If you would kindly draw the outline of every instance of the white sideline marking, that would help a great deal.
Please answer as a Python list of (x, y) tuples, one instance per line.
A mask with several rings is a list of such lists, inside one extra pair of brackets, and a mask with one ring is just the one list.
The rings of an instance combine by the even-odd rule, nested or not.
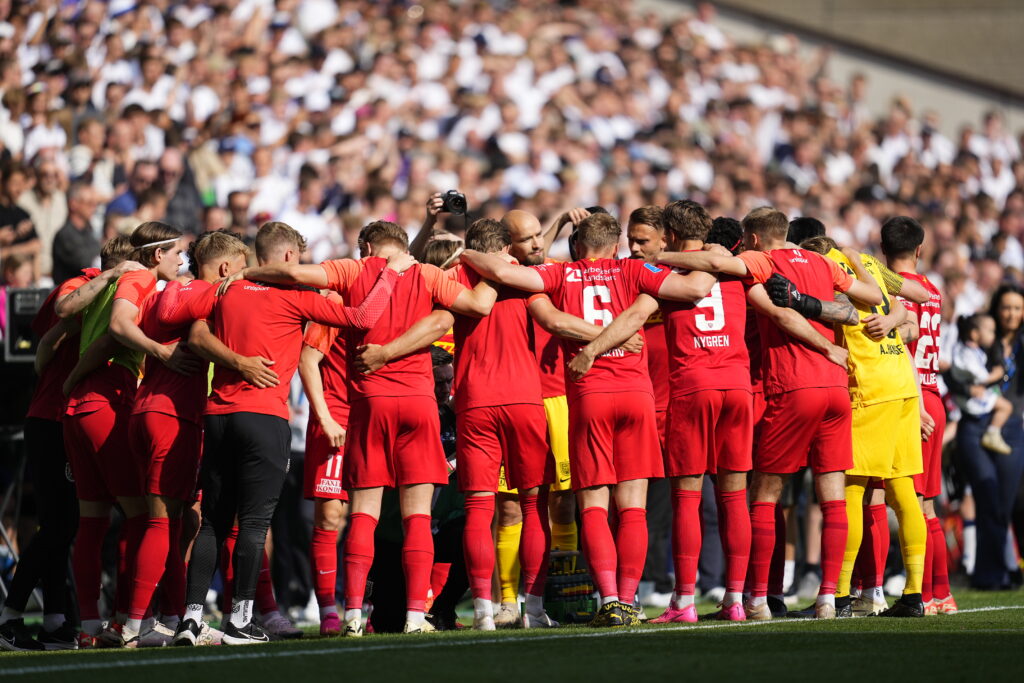
[[(432, 640), (429, 635), (423, 637), (425, 642), (392, 642), (340, 647), (334, 642), (307, 649), (249, 650), (244, 646), (228, 654), (218, 654), (231, 646), (203, 647), (201, 651), (211, 653), (198, 656), (107, 659), (93, 662), (78, 659), (58, 664), (0, 669), (0, 677), (59, 672), (190, 664), (208, 661), (217, 662), (303, 656), (338, 655), (385, 650), (404, 650), (486, 644), (537, 642), (555, 640), (657, 634), (673, 631), (693, 631), (713, 629), (769, 626), (774, 623), (802, 624), (815, 623), (815, 619), (788, 619), (771, 621), (724, 622), (709, 624), (671, 626), (655, 629), (628, 629), (575, 633), (557, 633), (519, 638), (477, 638), (462, 640)], [(1024, 609), (1024, 606), (991, 606), (959, 610), (960, 614)], [(980, 629), (972, 632), (1004, 632), (1012, 629)], [(865, 633), (858, 631), (849, 631), (844, 633)]]

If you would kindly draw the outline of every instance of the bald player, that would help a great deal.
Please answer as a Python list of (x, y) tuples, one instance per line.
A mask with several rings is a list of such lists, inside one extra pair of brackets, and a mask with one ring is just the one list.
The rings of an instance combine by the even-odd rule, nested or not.
[[(541, 375), (542, 398), (547, 424), (549, 451), (554, 460), (555, 475), (550, 487), (548, 502), (551, 527), (551, 548), (564, 551), (576, 551), (578, 543), (568, 455), (568, 407), (566, 396), (563, 359), (560, 342), (535, 320), (531, 320), (529, 332)], [(517, 497), (506, 488), (499, 488), (497, 543), (498, 576), (502, 597), (495, 614), (495, 623), (498, 628), (516, 626), (519, 618), (517, 600), (519, 577), (518, 552), (522, 527), (522, 516)], [(540, 265), (546, 262), (546, 245), (543, 226), (536, 217), (526, 211), (514, 210), (505, 214), (501, 221), (509, 231), (511, 242), (509, 253), (522, 265)]]
[[(562, 550), (576, 550), (577, 540), (574, 512), (575, 507), (571, 487), (568, 453), (568, 409), (566, 398), (564, 367), (560, 342), (538, 324), (533, 322), (534, 345), (541, 371), (543, 400), (548, 423), (549, 443), (556, 467), (556, 480), (552, 485), (550, 504), (552, 527), (552, 545)], [(501, 220), (509, 229), (512, 242), (509, 253), (523, 265), (532, 266), (552, 261), (545, 256), (547, 252), (540, 221), (530, 213), (518, 209), (507, 213)]]

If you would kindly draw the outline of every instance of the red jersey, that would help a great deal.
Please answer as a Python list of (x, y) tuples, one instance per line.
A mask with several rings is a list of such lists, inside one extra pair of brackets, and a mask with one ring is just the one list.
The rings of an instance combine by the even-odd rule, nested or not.
[(338, 328), (322, 325), (318, 323), (311, 323), (307, 327), (303, 342), (307, 345), (320, 351), (324, 356), (319, 365), (325, 402), (333, 419), (343, 427), (347, 426), (349, 414), (349, 385), (347, 377), (347, 338)]
[(540, 371), (540, 375), (542, 398), (548, 398), (566, 395), (565, 364), (561, 341), (546, 330), (536, 321), (531, 319), (529, 331), (533, 337), (531, 343), (536, 361)]
[(670, 381), (669, 376), (670, 368), (668, 343), (666, 337), (665, 308), (659, 308), (649, 318), (643, 327), (649, 372), (654, 393), (656, 412), (667, 411), (670, 395)]
[(750, 390), (750, 363), (746, 340), (746, 294), (744, 284), (738, 279), (722, 275), (707, 296), (695, 303), (664, 301), (662, 307), (666, 316), (671, 394), (675, 398), (705, 389), (726, 390), (739, 389)]
[[(138, 383), (138, 375), (146, 354), (119, 345), (111, 362), (94, 370), (75, 387), (68, 399), (66, 414), (73, 415), (83, 411), (82, 407), (97, 400), (117, 405), (133, 402)], [(125, 273), (116, 282), (110, 308), (117, 299), (127, 300), (140, 310), (134, 320), (137, 324), (147, 300), (156, 292), (157, 279), (149, 270), (139, 270)], [(106, 317), (98, 319), (98, 325), (88, 332), (93, 336), (87, 339), (90, 345), (109, 330), (110, 312), (100, 308), (100, 314)], [(91, 408), (85, 407), (87, 413)]]
[[(543, 279), (545, 289), (555, 305), (566, 313), (580, 317), (591, 324), (606, 326), (618, 315), (632, 304), (640, 293), (656, 296), (662, 284), (671, 272), (666, 268), (631, 259), (588, 259), (569, 263), (557, 263), (534, 266)], [(653, 392), (647, 364), (647, 349), (637, 355), (617, 348), (605, 353), (595, 361), (591, 370), (578, 382), (567, 382), (567, 388), (570, 398), (592, 393), (613, 393), (635, 391)], [(585, 344), (574, 340), (562, 340), (566, 361), (571, 360)]]
[[(831, 362), (823, 355), (793, 338), (764, 316), (757, 316), (765, 363), (764, 374), (764, 391), (766, 396), (805, 388), (848, 387), (847, 370)], [(846, 292), (852, 285), (854, 279), (833, 261), (813, 252), (796, 248), (786, 248), (763, 252), (747, 251), (738, 256), (746, 263), (752, 279), (762, 284), (776, 271), (791, 281), (801, 292), (825, 301), (833, 300), (833, 291)], [(832, 327), (815, 320), (807, 321), (829, 341), (835, 343), (835, 333)]]
[(917, 340), (906, 344), (914, 359), (922, 389), (938, 393), (937, 379), (939, 371), (939, 348), (942, 296), (938, 288), (923, 275), (901, 271), (903, 277), (919, 282), (929, 292), (930, 300), (924, 304), (919, 304), (901, 297), (897, 297), (917, 321), (921, 332)]
[[(532, 337), (532, 345), (540, 371), (542, 397), (546, 399), (566, 395), (565, 361), (560, 340), (547, 331), (538, 322), (532, 320), (530, 330)], [(553, 259), (545, 259), (544, 264), (559, 262)], [(528, 304), (534, 302), (534, 297), (530, 297)]]
[(746, 311), (745, 334), (745, 343), (748, 351), (751, 389), (754, 393), (763, 392), (763, 356), (756, 312), (749, 304)]
[(379, 281), (380, 285), (369, 287), (367, 296), (358, 309), (341, 306), (328, 300), (310, 288), (287, 288), (242, 280), (232, 285), (224, 295), (218, 299), (213, 311), (213, 332), (227, 347), (244, 356), (261, 356), (275, 361), (273, 368), (279, 379), (279, 385), (263, 389), (250, 385), (237, 371), (216, 366), (206, 414), (223, 414), (249, 412), (272, 415), (287, 419), (289, 415), (288, 398), (291, 380), (297, 367), (302, 345), (304, 326), (307, 320), (333, 326), (370, 328), (378, 321), (389, 299), (396, 280), (396, 273), (390, 269), (379, 279), (375, 273), (372, 284)]
[[(62, 341), (55, 351), (53, 357), (40, 374), (26, 416), (55, 421), (59, 421), (64, 409), (66, 401), (62, 389), (63, 383), (78, 362), (79, 354), (80, 334), (77, 332)], [(52, 291), (34, 318), (32, 324), (32, 330), (40, 338), (61, 320), (54, 310), (57, 300), (72, 292), (100, 274), (100, 269), (90, 268), (84, 270), (82, 275), (69, 279)]]
[[(376, 324), (364, 332), (354, 330), (347, 334), (349, 358), (355, 358), (355, 348), (364, 344), (385, 344), (400, 336), (416, 322), (430, 313), (436, 303), (448, 308), (465, 289), (463, 285), (445, 276), (439, 268), (425, 264), (416, 264), (397, 277), (394, 293)], [(424, 348), (389, 363), (371, 375), (362, 375), (349, 366), (351, 400), (375, 396), (397, 397), (406, 396), (434, 396), (434, 383), (429, 348)], [(362, 301), (387, 262), (381, 257), (368, 257), (359, 260), (343, 259), (327, 261), (321, 264), (327, 275), (329, 288), (340, 293), (348, 301), (353, 303)]]
[[(156, 412), (174, 416), (187, 421), (197, 423), (201, 422), (208, 386), (208, 373), (204, 371), (187, 376), (174, 371), (153, 357), (147, 357), (143, 379), (137, 392), (133, 413)], [(183, 286), (176, 282), (170, 283), (165, 290), (148, 300), (141, 314), (139, 325), (148, 338), (164, 345), (187, 341), (192, 321), (188, 320), (175, 324), (166, 324), (159, 318), (164, 298), (176, 298), (179, 302), (191, 300), (206, 301), (212, 306), (212, 295), (216, 288), (212, 283), (196, 279)]]
[[(472, 408), (521, 404), (541, 404), (540, 375), (535, 356), (529, 342), (528, 328), (530, 317), (527, 308), (528, 293), (501, 286), (491, 313), (483, 319), (460, 315), (456, 316), (454, 328), (456, 347), (460, 350), (455, 360), (455, 411), (461, 412)], [(475, 272), (460, 265), (446, 272), (449, 276), (468, 288), (474, 288), (482, 278)]]

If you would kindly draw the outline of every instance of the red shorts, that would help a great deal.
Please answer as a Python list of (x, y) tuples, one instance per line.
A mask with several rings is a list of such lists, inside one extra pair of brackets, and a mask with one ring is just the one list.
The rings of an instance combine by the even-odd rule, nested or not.
[(853, 466), (852, 445), (852, 415), (848, 389), (844, 387), (800, 389), (770, 396), (763, 420), (759, 443), (753, 461), (754, 470), (761, 472), (780, 474), (794, 473), (803, 467), (810, 466), (815, 474), (849, 470)]
[(504, 464), (507, 487), (522, 490), (534, 488), (553, 481), (553, 459), (548, 457), (547, 422), (543, 404), (516, 404), (515, 405), (480, 407), (464, 410), (456, 415), (456, 444), (457, 472), (460, 490), (475, 492), (497, 492), (500, 466)]
[(942, 449), (943, 437), (947, 419), (943, 401), (937, 393), (929, 390), (922, 390), (923, 404), (925, 409), (935, 422), (935, 428), (930, 438), (922, 442), (923, 468), (923, 474), (914, 475), (915, 489), (917, 493), (927, 499), (941, 495), (942, 462)]
[(140, 497), (144, 495), (145, 465), (132, 456), (129, 445), (129, 431), (130, 405), (114, 406), (102, 400), (78, 407), (74, 415), (65, 415), (63, 421), (65, 442), (78, 499), (88, 501), (112, 501), (118, 497)]
[(616, 394), (600, 393), (588, 394), (574, 399), (569, 405), (569, 452), (574, 490), (598, 486), (613, 485), (623, 481), (663, 477), (664, 472), (659, 443), (653, 397), (646, 392), (623, 392)]
[(344, 448), (334, 448), (324, 434), (317, 418), (311, 414), (308, 422), (306, 435), (303, 480), (303, 493), (305, 498), (348, 501), (348, 496), (342, 485), (342, 475), (344, 455)]
[(147, 411), (132, 415), (129, 421), (129, 440), (134, 459), (145, 466), (146, 493), (186, 501), (195, 501), (198, 474), (202, 452), (203, 431), (200, 425), (165, 413)]
[(352, 402), (343, 467), (343, 489), (350, 491), (357, 488), (390, 487), (427, 483), (443, 485), (448, 482), (447, 463), (440, 439), (440, 424), (436, 400), (432, 397), (420, 396), (400, 397), (370, 397)]
[(666, 454), (666, 447), (668, 432), (668, 425), (667, 410), (656, 411), (655, 418), (660, 447), (662, 454)]
[(753, 435), (753, 405), (750, 391), (735, 390), (703, 390), (672, 399), (669, 405), (669, 436), (665, 470), (668, 477), (714, 474), (720, 469), (729, 471), (744, 472), (751, 470), (751, 455)]
[(753, 430), (753, 443), (760, 443), (764, 415), (767, 408), (767, 403), (763, 391), (758, 391), (752, 392)]

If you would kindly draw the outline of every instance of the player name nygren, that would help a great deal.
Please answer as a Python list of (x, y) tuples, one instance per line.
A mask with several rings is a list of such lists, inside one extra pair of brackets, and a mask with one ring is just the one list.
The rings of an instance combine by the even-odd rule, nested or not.
[(697, 336), (693, 337), (694, 348), (712, 348), (727, 347), (731, 345), (730, 339), (730, 335), (712, 335), (710, 336)]

